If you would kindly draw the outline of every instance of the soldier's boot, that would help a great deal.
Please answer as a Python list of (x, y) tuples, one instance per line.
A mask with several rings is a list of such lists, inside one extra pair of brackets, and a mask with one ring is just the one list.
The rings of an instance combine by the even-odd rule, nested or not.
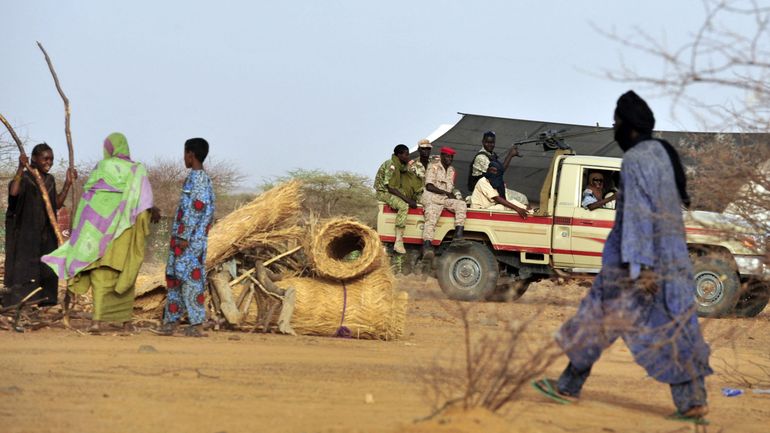
[(435, 254), (430, 240), (424, 240), (423, 244), (422, 253), (423, 260), (431, 260), (433, 259)]
[(451, 246), (457, 248), (461, 248), (469, 246), (471, 244), (465, 240), (464, 235), (464, 226), (459, 225), (455, 227), (455, 231), (454, 236), (451, 243)]
[(459, 225), (455, 227), (454, 239), (457, 240), (463, 240), (464, 236), (464, 226), (460, 225)]
[(404, 227), (396, 227), (395, 232), (396, 234), (394, 246), (394, 251), (399, 254), (405, 254), (406, 252), (405, 247), (403, 241), (403, 237), (405, 229)]

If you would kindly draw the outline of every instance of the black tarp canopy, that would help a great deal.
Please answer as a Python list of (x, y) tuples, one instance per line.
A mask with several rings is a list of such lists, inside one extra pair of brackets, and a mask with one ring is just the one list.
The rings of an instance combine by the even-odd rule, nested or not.
[[(433, 141), (433, 154), (438, 154), (441, 146), (449, 146), (457, 151), (453, 164), (457, 173), (456, 185), (466, 196), (469, 192), (467, 188), (467, 180), (472, 159), (480, 149), (483, 133), (490, 130), (496, 132), (496, 146), (495, 151), (502, 159), (514, 142), (535, 138), (541, 133), (550, 130), (562, 131), (561, 135), (566, 136), (565, 142), (580, 155), (622, 157), (622, 152), (618, 145), (614, 142), (612, 128), (605, 127), (516, 119), (460, 113), (462, 117), (454, 126)], [(522, 157), (513, 159), (505, 175), (506, 185), (528, 196), (530, 200), (537, 200), (554, 152), (545, 152), (542, 145), (532, 144), (524, 144), (519, 147)], [(701, 140), (716, 133), (656, 131), (654, 136), (664, 138), (676, 146), (680, 146), (686, 141)], [(740, 145), (749, 136), (762, 136), (767, 139), (767, 134), (735, 134), (735, 142)], [(418, 155), (415, 148), (412, 156)]]

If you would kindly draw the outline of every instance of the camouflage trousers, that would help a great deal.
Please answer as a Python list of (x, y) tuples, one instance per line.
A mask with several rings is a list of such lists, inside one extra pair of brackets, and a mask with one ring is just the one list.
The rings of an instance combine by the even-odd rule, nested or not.
[(405, 227), (409, 206), (404, 200), (392, 194), (383, 192), (377, 192), (376, 195), (377, 200), (381, 201), (397, 211), (395, 222), (395, 227), (400, 228)]
[(436, 225), (443, 209), (449, 210), (455, 214), (455, 226), (461, 226), (465, 224), (467, 205), (464, 200), (451, 199), (444, 197), (436, 197), (430, 202), (424, 204), (424, 219), (423, 240), (433, 240), (435, 232)]

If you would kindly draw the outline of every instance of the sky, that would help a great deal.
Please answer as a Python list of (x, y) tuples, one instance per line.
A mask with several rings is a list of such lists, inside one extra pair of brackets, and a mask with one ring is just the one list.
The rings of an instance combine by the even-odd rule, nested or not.
[[(640, 71), (662, 73), (661, 65), (602, 36), (596, 27), (633, 36), (638, 26), (674, 47), (686, 40), (704, 20), (701, 0), (595, 1), (520, 0), (516, 1), (219, 1), (2, 1), (0, 60), (0, 111), (31, 144), (48, 141), (58, 157), (66, 157), (62, 104), (35, 40), (45, 44), (72, 105), (72, 133), (77, 161), (98, 161), (102, 142), (114, 130), (126, 134), (134, 159), (148, 162), (159, 156), (181, 157), (185, 139), (204, 136), (211, 144), (211, 158), (231, 163), (247, 176), (244, 189), (293, 169), (347, 170), (373, 177), (377, 168), (399, 142), (412, 146), (440, 125), (459, 121), (458, 112), (568, 123), (611, 125), (615, 99), (631, 85), (607, 80), (602, 72), (617, 69), (622, 62)], [(649, 98), (660, 129), (699, 130), (695, 120), (683, 114), (672, 116), (669, 99)]]

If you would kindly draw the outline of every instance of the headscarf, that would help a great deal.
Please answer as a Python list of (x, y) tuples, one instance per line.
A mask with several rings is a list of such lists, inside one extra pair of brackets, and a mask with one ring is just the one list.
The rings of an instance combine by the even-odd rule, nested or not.
[[(652, 139), (652, 132), (655, 125), (654, 114), (645, 101), (633, 91), (628, 91), (618, 99), (615, 112), (621, 123), (616, 127), (615, 138), (625, 153), (639, 142)], [(663, 146), (667, 153), (673, 167), (675, 180), (680, 197), (685, 207), (689, 207), (691, 202), (686, 187), (686, 177), (683, 165), (676, 149), (668, 141), (661, 139), (655, 139)], [(639, 134), (639, 138), (635, 141), (630, 139), (631, 130), (636, 130)]]
[(103, 151), (104, 159), (115, 157), (129, 161), (131, 161), (130, 156), (130, 152), (126, 137), (121, 133), (112, 133), (104, 140)]
[(505, 191), (504, 176), (504, 170), (503, 164), (496, 160), (492, 160), (494, 161), (490, 161), (489, 167), (494, 167), (498, 170), (494, 174), (487, 171), (484, 175), (489, 181), (492, 187), (496, 189), (500, 196), (504, 198), (506, 197)]
[(138, 215), (153, 206), (153, 196), (146, 169), (143, 164), (132, 161), (126, 137), (120, 133), (112, 133), (104, 140), (104, 159), (99, 162), (88, 178), (73, 221), (72, 235), (68, 241), (50, 254), (45, 256), (41, 260), (52, 268), (61, 279), (69, 279), (104, 255), (110, 243), (135, 223)]

